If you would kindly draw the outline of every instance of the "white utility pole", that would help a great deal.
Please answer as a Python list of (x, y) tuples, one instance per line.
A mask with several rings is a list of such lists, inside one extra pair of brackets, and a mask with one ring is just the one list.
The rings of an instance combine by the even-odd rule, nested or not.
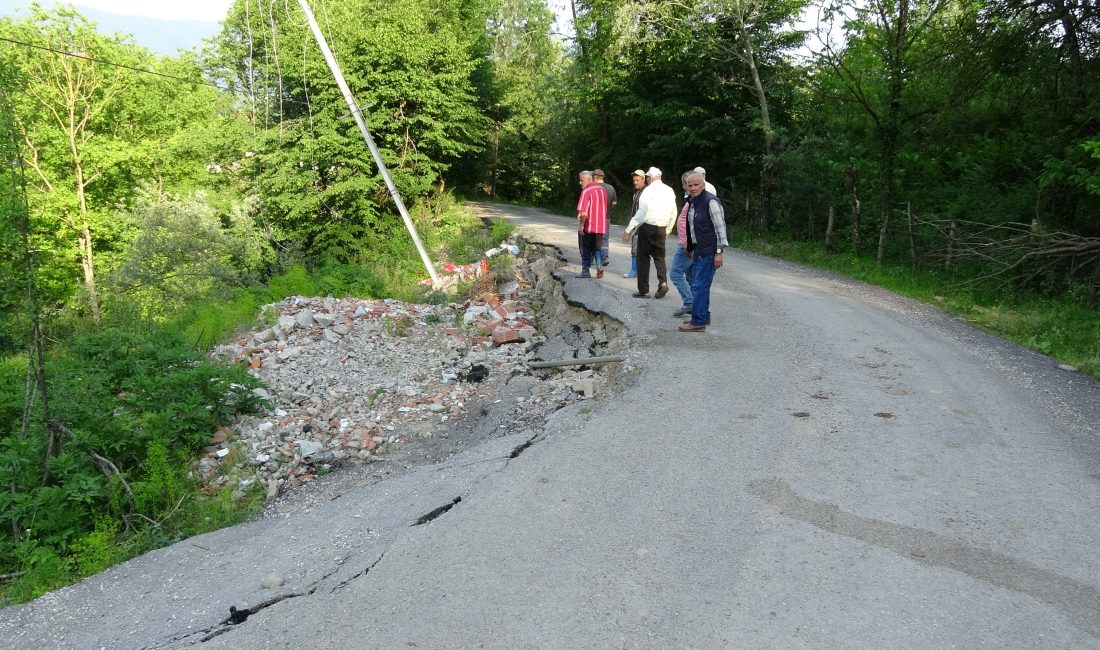
[(306, 0), (298, 0), (301, 8), (306, 17), (313, 34), (344, 97), (385, 182), (387, 187), (414, 242), (434, 285), (438, 284), (439, 278), (393, 181), (370, 134), (364, 118), (344, 78), (340, 68), (325, 40)]

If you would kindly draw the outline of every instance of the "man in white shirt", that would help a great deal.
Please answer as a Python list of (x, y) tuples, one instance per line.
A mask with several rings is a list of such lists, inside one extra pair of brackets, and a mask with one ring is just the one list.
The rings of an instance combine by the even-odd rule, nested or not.
[(633, 215), (624, 232), (623, 241), (627, 242), (637, 229), (638, 237), (637, 255), (638, 259), (637, 282), (638, 291), (631, 295), (638, 298), (649, 298), (649, 261), (651, 257), (657, 272), (658, 286), (654, 298), (663, 298), (668, 292), (667, 276), (665, 260), (665, 241), (675, 222), (677, 214), (676, 195), (674, 189), (663, 183), (661, 170), (655, 167), (650, 167), (646, 174), (647, 187), (642, 191), (637, 212)]

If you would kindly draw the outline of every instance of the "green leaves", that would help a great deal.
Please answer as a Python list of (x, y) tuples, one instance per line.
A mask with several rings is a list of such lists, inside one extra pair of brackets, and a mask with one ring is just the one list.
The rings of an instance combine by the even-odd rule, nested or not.
[[(142, 530), (149, 521), (131, 516), (134, 510), (154, 521), (166, 516), (195, 490), (186, 476), (191, 458), (209, 439), (210, 433), (239, 413), (255, 411), (261, 401), (251, 390), (259, 383), (240, 367), (228, 367), (208, 362), (176, 334), (164, 333), (148, 336), (106, 328), (76, 340), (69, 354), (48, 361), (47, 372), (50, 382), (50, 413), (68, 432), (59, 440), (60, 452), (45, 460), (47, 430), (36, 424), (22, 434), (15, 425), (0, 436), (0, 479), (11, 488), (0, 493), (0, 572), (34, 568), (34, 561), (46, 562), (53, 572), (63, 567), (45, 555), (19, 558), (19, 549), (29, 541), (54, 548), (59, 556), (69, 544), (82, 540), (84, 554), (93, 554), (77, 564), (100, 565), (105, 533), (97, 516), (107, 512), (113, 522), (129, 519), (131, 532)], [(23, 397), (18, 391), (2, 389), (17, 378), (18, 367), (0, 367), (0, 412), (15, 412)], [(121, 475), (109, 474), (92, 460), (94, 454), (109, 460)], [(41, 422), (41, 403), (32, 404), (35, 423)], [(134, 503), (124, 494), (123, 479), (133, 488)], [(49, 481), (42, 483), (44, 464), (49, 463)], [(88, 539), (93, 523), (101, 536)]]
[[(253, 118), (262, 152), (245, 170), (254, 192), (261, 198), (260, 213), (285, 243), (294, 242), (311, 255), (339, 261), (356, 261), (401, 232), (401, 224), (376, 166), (318, 49), (296, 12), (262, 16), (238, 10), (227, 19), (223, 32), (215, 41), (210, 59), (243, 95), (244, 105), (257, 108)], [(471, 78), (479, 63), (475, 54), (481, 37), (468, 29), (479, 22), (470, 12), (471, 3), (412, 0), (400, 3), (372, 2), (368, 6), (342, 4), (331, 6), (318, 18), (388, 167), (407, 204), (427, 195), (456, 160), (480, 148), (486, 122), (475, 107)]]

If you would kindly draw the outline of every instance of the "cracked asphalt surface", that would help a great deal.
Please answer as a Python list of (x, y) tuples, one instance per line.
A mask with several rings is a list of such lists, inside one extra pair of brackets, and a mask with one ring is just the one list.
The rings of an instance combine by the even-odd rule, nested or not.
[[(0, 610), (0, 636), (13, 648), (910, 648), (1100, 648), (1100, 437), (1100, 384), (1058, 369), (1055, 361), (976, 331), (942, 312), (869, 286), (770, 259), (734, 252), (714, 281), (713, 323), (704, 334), (677, 333), (675, 292), (661, 301), (632, 299), (632, 282), (621, 277), (629, 253), (613, 233), (612, 270), (602, 281), (573, 279), (574, 266), (561, 271), (569, 301), (622, 321), (633, 340), (631, 360), (638, 368), (621, 391), (555, 412), (539, 440), (510, 458), (531, 436), (523, 432), (491, 440), (448, 461), (346, 492), (317, 506), (211, 533), (153, 552), (24, 606)], [(556, 245), (576, 265), (575, 222), (529, 209), (480, 205), (483, 214), (513, 219), (530, 239)], [(230, 604), (252, 612), (240, 625), (227, 623)], [(284, 586), (265, 591), (260, 582), (273, 571), (285, 577)]]

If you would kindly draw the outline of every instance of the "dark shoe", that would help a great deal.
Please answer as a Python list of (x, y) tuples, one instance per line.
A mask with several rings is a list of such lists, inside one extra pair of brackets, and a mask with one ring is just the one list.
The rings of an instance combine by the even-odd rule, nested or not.
[(691, 305), (683, 307), (674, 312), (673, 315), (675, 317), (679, 317), (690, 314), (692, 310)]
[(654, 296), (656, 300), (662, 298), (669, 292), (668, 285), (660, 285)]
[(589, 274), (585, 273), (581, 273), (574, 276), (575, 278), (582, 279), (589, 279), (593, 277)]
[(692, 325), (690, 321), (682, 325), (677, 329), (682, 332), (701, 332), (705, 331), (706, 327), (705, 325), (695, 326), (697, 325)]
[(632, 292), (632, 297), (637, 298), (641, 298), (646, 299), (650, 298), (648, 293), (634, 292), (633, 294)]
[(599, 278), (603, 278), (605, 273), (604, 269), (602, 268), (598, 268), (597, 270), (596, 277)]
[[(686, 325), (690, 325), (692, 321), (690, 319), (682, 322)], [(711, 324), (711, 320), (708, 319), (704, 324), (703, 326), (705, 326)]]
[(610, 264), (610, 260), (607, 258), (605, 258), (602, 262), (602, 266), (607, 266)]

